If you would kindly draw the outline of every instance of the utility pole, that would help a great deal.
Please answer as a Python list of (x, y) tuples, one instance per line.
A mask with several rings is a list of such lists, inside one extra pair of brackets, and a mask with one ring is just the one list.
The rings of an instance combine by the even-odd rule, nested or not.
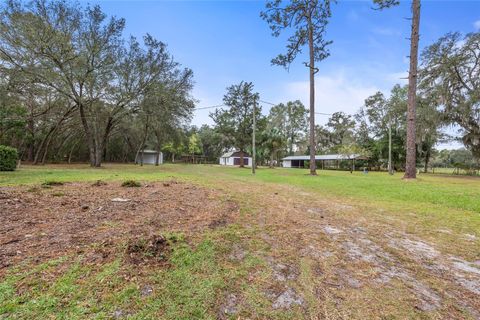
[(389, 146), (388, 163), (388, 171), (390, 175), (393, 175), (392, 160), (392, 142), (391, 125), (391, 116), (389, 116)]
[(256, 157), (255, 137), (256, 125), (256, 96), (254, 96), (253, 101), (253, 124), (252, 143), (252, 174), (255, 175)]

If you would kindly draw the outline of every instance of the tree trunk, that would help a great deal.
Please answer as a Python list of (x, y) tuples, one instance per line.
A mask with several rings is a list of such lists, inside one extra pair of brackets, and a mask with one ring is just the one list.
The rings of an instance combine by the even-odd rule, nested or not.
[(145, 123), (144, 132), (139, 150), (137, 153), (137, 156), (139, 152), (140, 154), (140, 165), (143, 166), (144, 160), (144, 150), (148, 135), (149, 123), (149, 118), (147, 115)]
[(101, 143), (97, 141), (96, 151), (95, 158), (95, 167), (101, 167), (101, 164), (103, 156), (103, 145), (99, 144)]
[(75, 148), (77, 144), (75, 143), (74, 143), (71, 148), (69, 153), (68, 160), (68, 164), (72, 163), (71, 162), (72, 156), (74, 149)]
[(112, 117), (109, 117), (108, 120), (103, 137), (102, 142), (102, 154), (100, 159), (106, 160), (107, 155), (107, 151), (108, 141), (110, 134), (113, 128), (114, 124)]
[(406, 160), (406, 167), (404, 179), (416, 179), (416, 135), (415, 131), (416, 122), (415, 124), (416, 112), (416, 98), (417, 76), (418, 55), (419, 35), (420, 11), (420, 0), (412, 0), (412, 9), (413, 15), (411, 33), (410, 64), (408, 95), (407, 118), (407, 137)]
[(47, 153), (48, 155), (49, 146), (51, 141), (52, 135), (50, 135), (47, 140), (44, 148), (44, 152), (42, 158), (41, 164), (44, 165), (46, 161)]
[(273, 162), (274, 164), (274, 156), (275, 152), (273, 150), (271, 153), (269, 168), (273, 168), (274, 167)]
[(28, 120), (28, 129), (30, 137), (30, 140), (28, 144), (28, 148), (27, 159), (29, 162), (33, 162), (34, 158), (35, 150), (35, 130), (34, 123), (33, 114), (31, 114)]
[(50, 135), (53, 131), (53, 129), (52, 128), (42, 140), (40, 143), (40, 144), (37, 149), (33, 160), (33, 164), (36, 165), (38, 164), (40, 160), (40, 156), (43, 150), (45, 143), (49, 137)]
[(155, 129), (155, 134), (157, 141), (157, 147), (156, 149), (157, 153), (155, 163), (156, 167), (157, 166), (159, 165), (159, 161), (161, 150), (161, 137), (160, 133), (156, 130)]
[(428, 171), (428, 166), (430, 158), (430, 150), (427, 150), (426, 154), (425, 155), (425, 160), (424, 173), (427, 173)]
[(243, 168), (244, 166), (244, 154), (242, 149), (240, 152), (240, 167)]
[(308, 31), (309, 51), (310, 65), (309, 63), (310, 87), (310, 134), (309, 138), (310, 148), (310, 175), (317, 175), (316, 170), (316, 166), (315, 157), (316, 153), (315, 132), (315, 83), (314, 79), (315, 75), (315, 65), (314, 50), (313, 27), (310, 16), (308, 19)]
[(36, 151), (33, 162), (34, 165), (37, 165), (40, 161), (40, 155), (42, 155), (43, 154), (41, 163), (44, 164), (47, 151), (49, 142), (51, 138), (57, 130), (58, 126), (60, 125), (62, 121), (59, 121), (58, 123), (53, 126), (42, 140), (39, 146)]
[(96, 148), (95, 139), (93, 134), (88, 124), (87, 119), (87, 115), (86, 117), (84, 106), (80, 104), (79, 107), (80, 116), (81, 120), (85, 133), (85, 138), (87, 142), (89, 150), (89, 154), (90, 164), (91, 168), (96, 166)]

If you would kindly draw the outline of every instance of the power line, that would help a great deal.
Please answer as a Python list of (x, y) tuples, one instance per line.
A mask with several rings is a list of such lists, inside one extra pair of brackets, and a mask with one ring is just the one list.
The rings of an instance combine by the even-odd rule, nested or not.
[(276, 104), (262, 100), (259, 100), (259, 102), (265, 103), (273, 106), (278, 105)]
[[(262, 100), (259, 100), (259, 102), (265, 103), (273, 106), (277, 105), (279, 105), (271, 102), (270, 102)], [(326, 115), (331, 116), (332, 114), (327, 113), (315, 112), (315, 114), (322, 115)]]
[(209, 109), (218, 108), (224, 106), (224, 104), (219, 104), (221, 105), (217, 105), (206, 107), (198, 107), (194, 109), (194, 111), (201, 110)]

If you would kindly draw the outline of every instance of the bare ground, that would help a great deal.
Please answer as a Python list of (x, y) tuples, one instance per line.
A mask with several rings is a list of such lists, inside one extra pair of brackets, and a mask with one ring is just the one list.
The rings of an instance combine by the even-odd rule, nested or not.
[[(251, 201), (259, 205), (257, 222), (263, 232), (261, 236), (270, 246), (271, 256), (266, 259), (273, 272), (266, 293), (274, 308), (289, 309), (296, 306), (304, 311), (305, 317), (317, 319), (363, 318), (367, 315), (373, 318), (393, 317), (398, 318), (423, 317), (449, 319), (480, 319), (480, 261), (467, 261), (455, 255), (441, 253), (433, 244), (407, 233), (388, 219), (376, 221), (363, 214), (359, 208), (339, 202), (323, 200), (316, 194), (311, 194), (295, 187), (264, 185), (261, 195), (244, 185), (237, 188), (243, 192), (256, 195)], [(457, 241), (469, 241), (464, 238)]]
[(160, 232), (179, 232), (193, 236), (208, 228), (215, 228), (226, 224), (233, 220), (239, 211), (238, 206), (217, 191), (198, 187), (190, 184), (169, 181), (165, 182), (150, 183), (141, 187), (121, 187), (120, 182), (104, 184), (69, 183), (65, 185), (48, 188), (33, 187), (4, 188), (0, 189), (0, 275), (10, 266), (26, 260), (38, 263), (69, 254), (81, 254), (94, 245), (100, 249), (88, 253), (91, 259), (107, 259), (111, 252), (108, 248), (142, 236), (149, 237)]

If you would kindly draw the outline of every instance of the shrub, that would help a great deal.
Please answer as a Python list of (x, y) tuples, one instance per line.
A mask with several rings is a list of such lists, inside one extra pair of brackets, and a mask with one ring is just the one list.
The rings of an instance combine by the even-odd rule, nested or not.
[(141, 183), (137, 181), (133, 180), (127, 180), (122, 183), (122, 187), (141, 187)]
[(0, 171), (14, 171), (16, 168), (18, 156), (17, 150), (14, 148), (6, 146), (0, 145)]
[(43, 183), (42, 184), (43, 187), (60, 186), (65, 184), (64, 183), (60, 181), (54, 180), (48, 180)]

